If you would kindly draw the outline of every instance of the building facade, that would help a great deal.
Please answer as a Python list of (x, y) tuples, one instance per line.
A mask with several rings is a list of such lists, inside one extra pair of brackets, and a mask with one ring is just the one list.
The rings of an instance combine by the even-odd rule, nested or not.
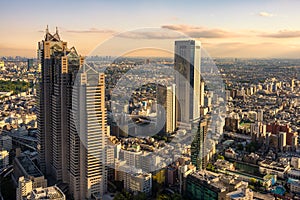
[(200, 75), (201, 55), (201, 46), (200, 42), (193, 40), (188, 40), (184, 41), (175, 41), (175, 60), (174, 67), (177, 72), (176, 77), (176, 95), (177, 99), (176, 108), (176, 114), (177, 122), (182, 123), (188, 123), (192, 120), (193, 121), (200, 117), (200, 101), (201, 97), (200, 92), (200, 83), (201, 79)]
[[(87, 65), (84, 65), (78, 74), (78, 78), (74, 84), (72, 109), (73, 125), (71, 126), (70, 141), (70, 188), (76, 199), (94, 198), (96, 199), (101, 198), (106, 191), (107, 181), (107, 171), (106, 160), (107, 152), (106, 147), (108, 135), (109, 135), (108, 130), (105, 103), (105, 77), (104, 73), (99, 73)], [(78, 156), (78, 152), (80, 152), (80, 157)]]
[(67, 43), (61, 40), (57, 30), (55, 34), (50, 34), (47, 27), (45, 39), (38, 43), (38, 60), (41, 65), (41, 78), (39, 86), (38, 99), (38, 148), (40, 168), (47, 178), (51, 176), (53, 182), (57, 182), (66, 183), (69, 187), (69, 192), (74, 199), (87, 199), (92, 198), (99, 199), (106, 190), (106, 182), (105, 149), (107, 130), (105, 102), (105, 89), (104, 74), (100, 74), (90, 67), (83, 67), (84, 57), (80, 56), (74, 47), (68, 48)]
[[(175, 89), (175, 84), (174, 84), (170, 86), (166, 86), (158, 85), (157, 92), (157, 103), (162, 106), (163, 106), (165, 113), (165, 119), (164, 132), (171, 133), (175, 131), (176, 125), (176, 117), (175, 108), (176, 104)], [(160, 110), (157, 111), (160, 112)]]
[(191, 145), (191, 158), (192, 164), (196, 166), (197, 170), (205, 168), (207, 163), (206, 162), (206, 157), (208, 153), (206, 145), (206, 138), (208, 129), (207, 122), (206, 120), (201, 120), (197, 128), (196, 133), (192, 134), (194, 135), (194, 138)]

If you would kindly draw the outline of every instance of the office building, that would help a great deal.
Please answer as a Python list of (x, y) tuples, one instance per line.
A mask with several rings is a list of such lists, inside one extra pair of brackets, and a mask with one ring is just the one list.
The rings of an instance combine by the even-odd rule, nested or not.
[(22, 177), (19, 178), (18, 183), (18, 187), (16, 191), (16, 199), (19, 200), (36, 200), (45, 199), (60, 200), (64, 200), (66, 199), (65, 195), (57, 186), (45, 187), (35, 187), (32, 180), (28, 178), (26, 178), (22, 176)]
[(141, 170), (123, 163), (123, 165), (119, 166), (119, 167), (117, 171), (117, 180), (119, 181), (123, 181), (125, 189), (132, 192), (136, 194), (139, 192), (145, 193), (147, 196), (151, 196), (152, 192), (152, 175), (153, 174), (144, 172)]
[[(233, 194), (238, 194), (242, 197), (246, 196), (245, 200), (249, 197), (250, 200), (253, 194), (251, 192), (253, 191), (245, 189), (248, 187), (248, 183), (241, 180), (234, 176), (228, 175), (223, 175), (203, 170), (200, 170), (188, 175), (186, 179), (186, 184), (185, 195), (188, 199), (203, 200), (209, 199), (214, 200), (229, 199), (235, 196)], [(234, 192), (232, 193), (230, 195), (230, 192)]]
[(201, 50), (201, 45), (199, 41), (191, 40), (187, 40), (185, 41), (175, 41), (175, 60), (174, 67), (177, 72), (175, 79), (176, 79), (176, 95), (177, 99), (176, 108), (176, 114), (177, 122), (187, 124), (194, 120), (199, 119), (200, 115), (200, 80)]
[(205, 92), (205, 84), (203, 80), (201, 80), (200, 85), (200, 106), (203, 107), (205, 106), (205, 95), (203, 94), (205, 94), (204, 90)]
[(84, 58), (78, 54), (74, 47), (68, 48), (67, 43), (61, 40), (57, 30), (55, 34), (50, 34), (47, 27), (45, 39), (38, 43), (38, 61), (41, 65), (42, 74), (39, 86), (38, 99), (38, 145), (39, 161), (42, 172), (54, 182), (67, 183), (71, 196), (75, 199), (100, 199), (103, 194), (106, 190), (107, 181), (105, 163), (106, 159), (105, 154), (106, 135), (108, 134), (106, 120), (104, 74), (100, 74), (90, 67), (83, 67)]
[(192, 164), (196, 166), (197, 170), (201, 169), (205, 169), (207, 163), (207, 159), (206, 158), (208, 153), (206, 145), (206, 139), (208, 127), (207, 125), (207, 121), (203, 119), (198, 123), (198, 127), (194, 127), (196, 128), (194, 138), (191, 145), (191, 158)]
[(28, 156), (24, 155), (20, 155), (16, 157), (13, 162), (13, 177), (17, 183), (21, 177), (25, 177), (21, 179), (21, 181), (28, 180), (26, 179), (30, 180), (33, 188), (43, 187), (47, 187), (47, 181), (42, 173), (34, 163)]
[(42, 68), (41, 79), (39, 83), (38, 100), (38, 147), (40, 166), (41, 169), (44, 174), (53, 176), (56, 181), (68, 182), (68, 157), (69, 148), (68, 143), (70, 122), (69, 118), (72, 99), (72, 86), (78, 70), (83, 61), (83, 57), (78, 55), (75, 48), (73, 47), (69, 49), (67, 46), (67, 42), (61, 40), (57, 30), (55, 34), (50, 34), (47, 27), (46, 32), (45, 39), (38, 43), (38, 58)]
[(27, 59), (27, 71), (31, 71), (29, 70), (33, 68), (33, 59)]
[[(163, 107), (164, 109), (164, 113), (160, 113), (160, 114), (164, 114), (165, 123), (164, 126), (164, 132), (171, 133), (175, 131), (176, 125), (176, 117), (175, 108), (176, 104), (175, 89), (175, 84), (174, 84), (170, 86), (166, 86), (158, 85), (157, 88), (157, 104)], [(158, 112), (161, 112), (161, 110), (158, 110)]]
[(5, 150), (0, 150), (0, 168), (3, 168), (9, 165), (9, 152)]
[(91, 67), (85, 64), (78, 73), (78, 78), (74, 84), (72, 118), (74, 117), (73, 123), (71, 127), (70, 140), (70, 190), (74, 195), (74, 199), (88, 199), (92, 198), (96, 199), (100, 199), (106, 191), (107, 181), (107, 169), (105, 161), (110, 156), (106, 156), (107, 151), (106, 148), (108, 132), (107, 120), (105, 104), (105, 77), (104, 73), (99, 73)]

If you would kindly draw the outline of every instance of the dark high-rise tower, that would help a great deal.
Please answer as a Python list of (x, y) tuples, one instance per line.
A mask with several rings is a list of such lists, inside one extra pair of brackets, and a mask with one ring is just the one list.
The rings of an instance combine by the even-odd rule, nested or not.
[(206, 140), (208, 126), (207, 125), (207, 121), (204, 119), (203, 119), (198, 123), (199, 125), (197, 129), (193, 129), (197, 132), (192, 135), (195, 135), (191, 145), (191, 159), (192, 163), (196, 166), (197, 169), (204, 169), (206, 166), (206, 157), (207, 153)]
[(70, 48), (67, 47), (67, 43), (61, 40), (57, 30), (55, 34), (50, 34), (47, 26), (45, 39), (38, 43), (38, 58), (41, 65), (41, 78), (39, 86), (38, 99), (38, 148), (40, 165), (41, 169), (46, 175), (50, 175), (57, 181), (68, 182), (68, 173), (69, 165), (68, 160), (69, 142), (68, 138), (69, 134), (70, 121), (68, 116), (70, 115), (72, 93), (72, 86), (78, 70), (84, 59), (78, 55), (74, 47)]

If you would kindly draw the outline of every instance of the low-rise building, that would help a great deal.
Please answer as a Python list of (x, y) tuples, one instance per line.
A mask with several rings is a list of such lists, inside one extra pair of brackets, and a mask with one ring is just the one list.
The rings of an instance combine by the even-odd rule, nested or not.
[(258, 161), (260, 157), (258, 154), (252, 152), (252, 153), (249, 154), (244, 156), (243, 161), (249, 163), (253, 164), (257, 164)]
[(48, 199), (55, 200), (65, 200), (66, 198), (64, 193), (56, 186), (50, 186), (52, 187), (42, 188), (37, 188), (31, 191), (30, 198), (27, 199), (34, 200)]
[(231, 148), (229, 148), (225, 150), (225, 157), (228, 158), (232, 159), (236, 159), (237, 155), (235, 151)]
[(277, 181), (277, 175), (269, 174), (267, 176), (266, 174), (263, 178), (263, 186), (267, 187), (268, 188), (274, 185), (275, 185), (275, 184)]
[(272, 174), (276, 175), (281, 178), (283, 179), (288, 174), (286, 173), (290, 170), (290, 166), (289, 163), (281, 162), (281, 163), (269, 160), (264, 160), (260, 162), (259, 163), (259, 172), (262, 174)]
[(287, 182), (290, 188), (290, 191), (297, 194), (300, 194), (300, 180), (296, 180), (296, 179), (289, 178)]
[[(43, 188), (47, 187), (47, 181), (42, 173), (34, 163), (28, 156), (24, 155), (19, 155), (14, 159), (13, 166), (14, 171), (13, 176), (13, 177), (15, 181), (18, 185), (19, 188), (20, 186), (19, 180), (20, 182), (21, 180), (21, 186), (22, 186), (19, 190), (19, 192), (25, 183), (26, 187), (26, 189), (28, 184), (31, 184), (33, 189), (41, 187)], [(18, 190), (17, 188), (17, 196), (19, 195), (20, 197), (20, 192), (18, 195)], [(32, 181), (31, 182), (31, 183), (28, 182)]]
[(233, 163), (230, 162), (225, 160), (219, 159), (213, 164), (219, 169), (224, 170), (235, 170)]
[(253, 200), (253, 191), (250, 189), (246, 187), (242, 188), (240, 188), (235, 191), (231, 192), (227, 194), (226, 195), (226, 199), (229, 200)]
[(300, 170), (294, 169), (292, 169), (287, 172), (287, 177), (290, 178), (296, 179), (300, 180)]
[(197, 171), (187, 176), (186, 181), (186, 187), (185, 194), (188, 199), (199, 200), (205, 199), (216, 200), (226, 199), (227, 194), (240, 188), (248, 187), (247, 183), (239, 180), (234, 176), (226, 175), (222, 175), (208, 171), (204, 170), (200, 171)]
[(117, 180), (119, 181), (123, 181), (124, 183), (124, 188), (129, 191), (136, 193), (140, 192), (145, 193), (149, 197), (152, 193), (152, 175), (153, 174), (144, 172), (140, 169), (137, 169), (131, 166), (129, 166), (123, 163), (123, 165), (118, 167), (117, 172)]

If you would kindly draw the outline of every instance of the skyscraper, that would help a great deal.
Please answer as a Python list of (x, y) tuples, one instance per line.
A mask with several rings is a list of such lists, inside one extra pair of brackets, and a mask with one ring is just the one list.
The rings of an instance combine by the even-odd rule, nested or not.
[(205, 106), (205, 94), (204, 96), (205, 92), (204, 94), (205, 88), (205, 84), (203, 80), (201, 80), (200, 85), (200, 106), (203, 107)]
[[(84, 65), (82, 70), (78, 74), (78, 78), (74, 86), (73, 95), (73, 112), (75, 127), (73, 125), (71, 132), (70, 145), (70, 178), (71, 182), (70, 187), (75, 199), (100, 199), (106, 190), (107, 180), (106, 157), (106, 149), (108, 130), (105, 103), (105, 77), (104, 73), (99, 73), (87, 65)], [(80, 152), (80, 157), (78, 156), (78, 152)], [(78, 134), (80, 138), (78, 142)]]
[(178, 100), (176, 107), (176, 112), (177, 122), (186, 124), (190, 122), (200, 118), (200, 80), (201, 50), (201, 46), (200, 42), (193, 40), (188, 40), (184, 41), (175, 41), (175, 62), (174, 66), (175, 70), (179, 72), (176, 76), (176, 96)]
[(51, 175), (56, 181), (60, 180), (64, 182), (68, 182), (67, 171), (69, 167), (68, 164), (68, 154), (69, 148), (68, 144), (69, 130), (69, 126), (70, 122), (69, 117), (72, 100), (71, 98), (72, 86), (78, 70), (83, 61), (83, 57), (79, 56), (75, 48), (68, 48), (67, 43), (61, 40), (57, 29), (55, 34), (50, 34), (47, 26), (45, 39), (38, 43), (38, 58), (42, 68), (41, 80), (39, 84), (38, 101), (38, 147), (41, 171), (47, 175)]
[(103, 150), (105, 146), (107, 130), (106, 120), (104, 74), (100, 74), (92, 69), (82, 69), (84, 58), (78, 54), (74, 47), (68, 49), (67, 42), (61, 41), (57, 29), (55, 34), (50, 34), (47, 27), (45, 39), (38, 44), (38, 56), (42, 69), (42, 73), (39, 86), (38, 99), (38, 147), (40, 166), (42, 171), (51, 182), (60, 182), (68, 184), (70, 192), (74, 199), (81, 199), (90, 198), (102, 195), (106, 188), (105, 162), (106, 158)]
[(207, 150), (206, 143), (207, 129), (208, 131), (207, 121), (204, 119), (199, 122), (198, 123), (198, 128), (193, 130), (197, 132), (192, 135), (195, 135), (191, 145), (191, 158), (192, 164), (196, 166), (197, 169), (204, 169), (206, 166), (206, 157), (208, 152)]
[(165, 120), (164, 131), (170, 133), (174, 132), (176, 127), (176, 119), (175, 106), (176, 102), (175, 93), (175, 84), (170, 85), (172, 86), (166, 86), (158, 85), (157, 88), (157, 103), (163, 107), (165, 111)]
[(32, 69), (33, 65), (33, 59), (27, 59), (27, 71), (31, 71), (29, 70)]

